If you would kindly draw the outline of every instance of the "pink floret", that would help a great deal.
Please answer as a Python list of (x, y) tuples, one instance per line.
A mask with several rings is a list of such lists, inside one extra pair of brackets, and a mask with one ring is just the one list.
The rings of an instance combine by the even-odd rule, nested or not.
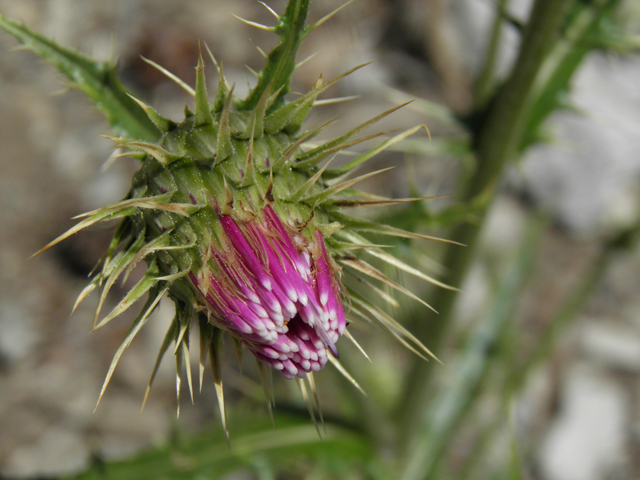
[(288, 378), (304, 377), (307, 373), (322, 370), (330, 354), (337, 358), (338, 352), (335, 343), (344, 332), (346, 325), (337, 279), (326, 252), (323, 238), (318, 230), (315, 234), (315, 244), (308, 242), (285, 226), (270, 206), (264, 208), (263, 219), (242, 223), (237, 222), (229, 215), (219, 215), (220, 222), (228, 238), (228, 248), (211, 253), (219, 268), (205, 282), (199, 281), (193, 273), (190, 278), (205, 300), (213, 321), (240, 340), (260, 361), (271, 366)]

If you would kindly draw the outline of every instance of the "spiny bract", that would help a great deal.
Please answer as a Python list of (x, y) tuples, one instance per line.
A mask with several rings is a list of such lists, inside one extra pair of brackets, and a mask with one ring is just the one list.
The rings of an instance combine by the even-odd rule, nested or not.
[[(195, 91), (180, 82), (195, 98), (195, 113), (187, 110), (185, 120), (177, 124), (136, 100), (160, 133), (157, 143), (122, 137), (112, 140), (142, 163), (126, 200), (85, 214), (85, 219), (49, 246), (97, 222), (120, 219), (120, 223), (92, 281), (79, 296), (78, 303), (96, 288), (101, 292), (93, 328), (100, 328), (148, 293), (148, 299), (113, 359), (101, 396), (122, 353), (166, 293), (175, 302), (176, 314), (157, 358), (147, 393), (164, 354), (174, 342), (179, 384), (183, 361), (192, 391), (189, 357), (189, 330), (197, 322), (200, 336), (200, 385), (207, 355), (209, 356), (222, 410), (222, 383), (220, 371), (221, 333), (228, 332), (239, 347), (246, 347), (259, 361), (260, 373), (265, 376), (264, 365), (271, 366), (289, 378), (307, 378), (313, 389), (312, 373), (331, 361), (357, 386), (338, 362), (337, 342), (343, 333), (349, 338), (345, 317), (377, 320), (413, 352), (431, 353), (413, 336), (379, 308), (355, 292), (347, 292), (340, 280), (343, 268), (356, 278), (370, 277), (421, 301), (415, 296), (351, 252), (359, 250), (430, 282), (443, 285), (371, 244), (357, 232), (368, 231), (410, 238), (431, 238), (343, 215), (340, 210), (346, 207), (388, 205), (416, 199), (394, 200), (368, 195), (350, 187), (376, 172), (351, 179), (345, 177), (380, 151), (423, 128), (419, 126), (395, 136), (337, 168), (328, 168), (338, 152), (384, 133), (355, 138), (357, 134), (400, 107), (385, 112), (330, 141), (311, 147), (308, 142), (333, 121), (301, 132), (302, 122), (319, 95), (357, 67), (328, 82), (319, 79), (312, 90), (290, 102), (286, 101), (296, 50), (303, 38), (319, 24), (304, 26), (309, 2), (293, 1), (271, 30), (280, 36), (281, 44), (271, 52), (254, 88), (244, 101), (234, 97), (219, 66), (219, 84), (211, 103), (207, 95), (203, 60), (199, 58)], [(149, 265), (143, 277), (108, 315), (98, 322), (100, 311), (110, 288), (119, 277), (125, 277), (142, 259)], [(377, 297), (396, 303), (376, 286), (365, 280)]]

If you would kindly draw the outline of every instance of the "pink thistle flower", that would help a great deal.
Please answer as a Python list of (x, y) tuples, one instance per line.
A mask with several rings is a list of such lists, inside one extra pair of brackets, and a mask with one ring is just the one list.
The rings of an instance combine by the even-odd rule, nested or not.
[(327, 254), (321, 233), (315, 230), (315, 241), (309, 241), (283, 224), (270, 206), (265, 206), (262, 217), (245, 222), (238, 222), (230, 215), (218, 215), (227, 238), (223, 250), (210, 252), (216, 268), (205, 272), (199, 278), (192, 272), (190, 279), (204, 299), (210, 321), (237, 338), (262, 362), (280, 371), (286, 378), (303, 377), (308, 373), (321, 370), (327, 362), (329, 354), (338, 357), (336, 343), (345, 330), (346, 325), (336, 270)]

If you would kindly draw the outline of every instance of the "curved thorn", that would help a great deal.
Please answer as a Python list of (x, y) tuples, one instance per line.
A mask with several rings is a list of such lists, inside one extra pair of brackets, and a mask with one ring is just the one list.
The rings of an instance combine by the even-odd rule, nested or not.
[(314, 107), (332, 104), (345, 102), (361, 98), (361, 96), (359, 95), (351, 95), (353, 96), (348, 96), (328, 99), (318, 100), (316, 100), (313, 104)]
[(339, 360), (332, 356), (328, 356), (328, 359), (343, 376), (351, 383), (366, 397), (367, 395), (365, 391), (362, 388), (356, 381), (348, 372), (344, 367), (339, 361)]
[(188, 85), (183, 81), (163, 67), (149, 59), (148, 59), (141, 55), (142, 60), (144, 61), (158, 70), (170, 79), (176, 83), (188, 93), (195, 98), (196, 93), (194, 89)]
[(304, 65), (305, 64), (317, 55), (320, 52), (315, 52), (304, 59), (295, 65), (295, 69), (297, 69)]
[(309, 31), (311, 31), (315, 29), (323, 24), (330, 19), (340, 11), (346, 7), (350, 4), (356, 0), (349, 0), (341, 6), (337, 8), (325, 16), (315, 23), (309, 26)]
[(280, 18), (280, 16), (270, 7), (265, 3), (261, 1), (258, 1), (258, 4), (259, 3), (265, 7), (275, 18), (279, 20)]
[(263, 30), (270, 32), (274, 32), (275, 28), (266, 26), (253, 21), (247, 20), (234, 14), (229, 12), (232, 16), (249, 26), (250, 26)]

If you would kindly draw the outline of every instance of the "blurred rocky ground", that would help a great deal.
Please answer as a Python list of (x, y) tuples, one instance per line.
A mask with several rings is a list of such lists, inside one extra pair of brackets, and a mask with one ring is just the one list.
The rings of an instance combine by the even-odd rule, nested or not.
[[(89, 336), (95, 299), (90, 298), (70, 317), (72, 305), (110, 237), (108, 229), (91, 229), (36, 257), (28, 256), (74, 224), (72, 217), (123, 197), (135, 165), (125, 158), (100, 171), (112, 151), (101, 116), (78, 91), (65, 91), (59, 75), (29, 53), (12, 51), (17, 42), (0, 31), (0, 378), (0, 474), (12, 478), (59, 475), (83, 470), (96, 452), (104, 459), (118, 458), (167, 438), (174, 424), (175, 384), (170, 358), (164, 363), (143, 414), (138, 413), (149, 373), (172, 313), (171, 304), (164, 304), (124, 355), (101, 404), (94, 413), (95, 403), (111, 358), (127, 328), (127, 319), (121, 319)], [(640, 57), (596, 54), (585, 63), (578, 76), (572, 98), (577, 111), (555, 114), (547, 129), (554, 140), (531, 151), (524, 161), (509, 172), (503, 195), (497, 201), (484, 236), (484, 257), (498, 262), (516, 250), (526, 215), (534, 205), (550, 212), (555, 224), (543, 243), (535, 280), (519, 313), (525, 336), (545, 321), (584, 272), (601, 241), (636, 219), (640, 202)], [(531, 478), (546, 480), (640, 479), (640, 256), (637, 248), (616, 257), (584, 310), (560, 340), (552, 356), (541, 365), (514, 408), (519, 438), (536, 438), (535, 456), (525, 459)], [(312, 121), (343, 113), (338, 129), (361, 122), (391, 106), (385, 86), (404, 90), (410, 95), (445, 103), (462, 114), (470, 105), (472, 79), (478, 72), (487, 38), (493, 3), (482, 0), (403, 0), (359, 0), (308, 38), (301, 55), (318, 54), (297, 73), (295, 89), (305, 91), (321, 73), (329, 79), (362, 62), (373, 63), (333, 88), (330, 96), (361, 95), (362, 99), (321, 109)], [(228, 12), (269, 25), (270, 13), (252, 0), (104, 0), (0, 0), (1, 12), (62, 43), (104, 60), (117, 55), (123, 78), (134, 91), (163, 114), (178, 119), (189, 97), (139, 58), (151, 58), (192, 85), (199, 41), (205, 42), (224, 64), (225, 73), (241, 95), (250, 74), (243, 65), (259, 70), (262, 58), (253, 45), (274, 45), (270, 35), (237, 22)], [(404, 160), (398, 153), (386, 153), (375, 162), (398, 165), (390, 176), (368, 187), (391, 196), (409, 196), (410, 173), (421, 190), (450, 195), (456, 169), (449, 157)], [(466, 284), (458, 314), (461, 324), (471, 323), (486, 306), (492, 272), (486, 262), (477, 266)], [(206, 388), (194, 407), (182, 408), (181, 426), (194, 427), (217, 416), (213, 389)], [(434, 137), (457, 133), (407, 108), (382, 122), (381, 131), (428, 123)], [(506, 27), (501, 69), (506, 72), (517, 46), (518, 33)], [(314, 1), (312, 17), (319, 18), (341, 4), (338, 0)], [(522, 0), (511, 5), (514, 17), (525, 17), (529, 2)], [(133, 278), (110, 297), (111, 306), (133, 282)], [(282, 11), (283, 0), (270, 6)]]

